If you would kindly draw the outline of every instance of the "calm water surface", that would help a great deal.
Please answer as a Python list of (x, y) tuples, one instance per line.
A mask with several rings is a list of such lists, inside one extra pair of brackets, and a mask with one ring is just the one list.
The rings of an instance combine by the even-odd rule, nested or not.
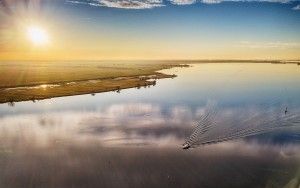
[(275, 113), (283, 113), (287, 106), (289, 113), (300, 114), (300, 66), (292, 64), (260, 64), (236, 63), (232, 64), (218, 63), (214, 64), (194, 64), (188, 68), (173, 68), (161, 72), (179, 75), (175, 78), (159, 80), (156, 85), (150, 88), (131, 89), (123, 90), (119, 93), (113, 92), (57, 98), (33, 102), (31, 101), (17, 103), (13, 106), (6, 104), (0, 104), (0, 187), (143, 187), (289, 187), (299, 187), (300, 177), (300, 128), (296, 127), (276, 130), (268, 133), (217, 144), (202, 146), (187, 151), (181, 149), (181, 145), (191, 133), (201, 115), (205, 114), (207, 108), (212, 106), (217, 111), (218, 127), (226, 130), (226, 122), (230, 122), (237, 127), (242, 126), (239, 120), (249, 118), (254, 125), (258, 120), (253, 118), (253, 114), (267, 113), (270, 117)]

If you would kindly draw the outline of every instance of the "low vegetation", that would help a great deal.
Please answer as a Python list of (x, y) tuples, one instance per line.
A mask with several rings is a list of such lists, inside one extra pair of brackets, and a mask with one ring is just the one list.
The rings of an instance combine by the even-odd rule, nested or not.
[(0, 65), (0, 103), (24, 101), (29, 100), (33, 101), (43, 99), (55, 97), (77, 95), (103, 92), (108, 91), (120, 91), (121, 89), (146, 86), (156, 84), (152, 81), (148, 81), (148, 79), (157, 79), (173, 77), (176, 75), (167, 75), (156, 72), (159, 70), (170, 68), (176, 66), (184, 66), (177, 63), (163, 62), (158, 63), (150, 62), (143, 63), (141, 62), (2, 62)]

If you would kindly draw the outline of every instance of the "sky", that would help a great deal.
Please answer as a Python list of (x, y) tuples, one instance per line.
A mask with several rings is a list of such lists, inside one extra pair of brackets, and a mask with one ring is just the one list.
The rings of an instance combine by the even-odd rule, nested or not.
[(288, 60), (300, 60), (300, 1), (282, 0), (0, 0), (0, 60), (132, 60), (161, 60), (189, 59), (193, 60), (202, 59), (258, 59), (271, 60), (275, 59)]

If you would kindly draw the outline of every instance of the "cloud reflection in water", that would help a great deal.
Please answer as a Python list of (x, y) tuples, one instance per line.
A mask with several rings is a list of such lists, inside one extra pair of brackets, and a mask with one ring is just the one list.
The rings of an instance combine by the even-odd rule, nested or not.
[[(19, 114), (2, 117), (0, 121), (1, 126), (0, 141), (1, 145), (0, 156), (0, 186), (10, 188), (35, 186), (36, 187), (153, 187), (207, 187), (211, 188), (220, 187), (280, 187), (291, 184), (299, 179), (297, 172), (299, 165), (299, 143), (285, 143), (281, 145), (264, 144), (255, 139), (242, 140), (201, 147), (187, 152), (182, 150), (180, 146), (191, 132), (198, 119), (205, 113), (206, 106), (200, 106), (194, 109), (178, 105), (171, 107), (164, 107), (157, 104), (143, 103), (120, 103), (92, 111), (80, 111), (49, 112), (45, 114)], [(233, 117), (244, 118), (262, 109), (253, 106), (248, 108), (219, 108), (218, 118)], [(294, 129), (293, 134), (297, 133)]]
[[(200, 106), (194, 109), (178, 105), (165, 109), (161, 106), (157, 104), (143, 103), (119, 103), (94, 111), (85, 111), (81, 112), (75, 111), (53, 112), (45, 114), (26, 114), (6, 116), (0, 119), (2, 137), (22, 138), (27, 139), (34, 138), (38, 144), (46, 144), (48, 140), (53, 140), (53, 138), (60, 140), (79, 140), (94, 139), (107, 146), (114, 145), (134, 145), (136, 144), (175, 147), (179, 147), (184, 141), (186, 137), (190, 134), (200, 118), (205, 112), (206, 106)], [(249, 119), (252, 121), (247, 124), (257, 124), (261, 119), (255, 118), (257, 114), (265, 110), (254, 106), (247, 108), (220, 108), (215, 120), (218, 124), (218, 129), (228, 133), (232, 127), (244, 126), (239, 124), (241, 119)], [(300, 133), (296, 131), (294, 134)]]

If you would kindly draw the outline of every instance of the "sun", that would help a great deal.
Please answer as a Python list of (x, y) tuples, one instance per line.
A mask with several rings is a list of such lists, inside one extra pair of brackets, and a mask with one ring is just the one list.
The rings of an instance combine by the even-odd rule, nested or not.
[(41, 46), (39, 45), (45, 45), (49, 42), (49, 38), (47, 32), (43, 28), (36, 26), (29, 26), (27, 29), (27, 34), (28, 38), (33, 44)]

